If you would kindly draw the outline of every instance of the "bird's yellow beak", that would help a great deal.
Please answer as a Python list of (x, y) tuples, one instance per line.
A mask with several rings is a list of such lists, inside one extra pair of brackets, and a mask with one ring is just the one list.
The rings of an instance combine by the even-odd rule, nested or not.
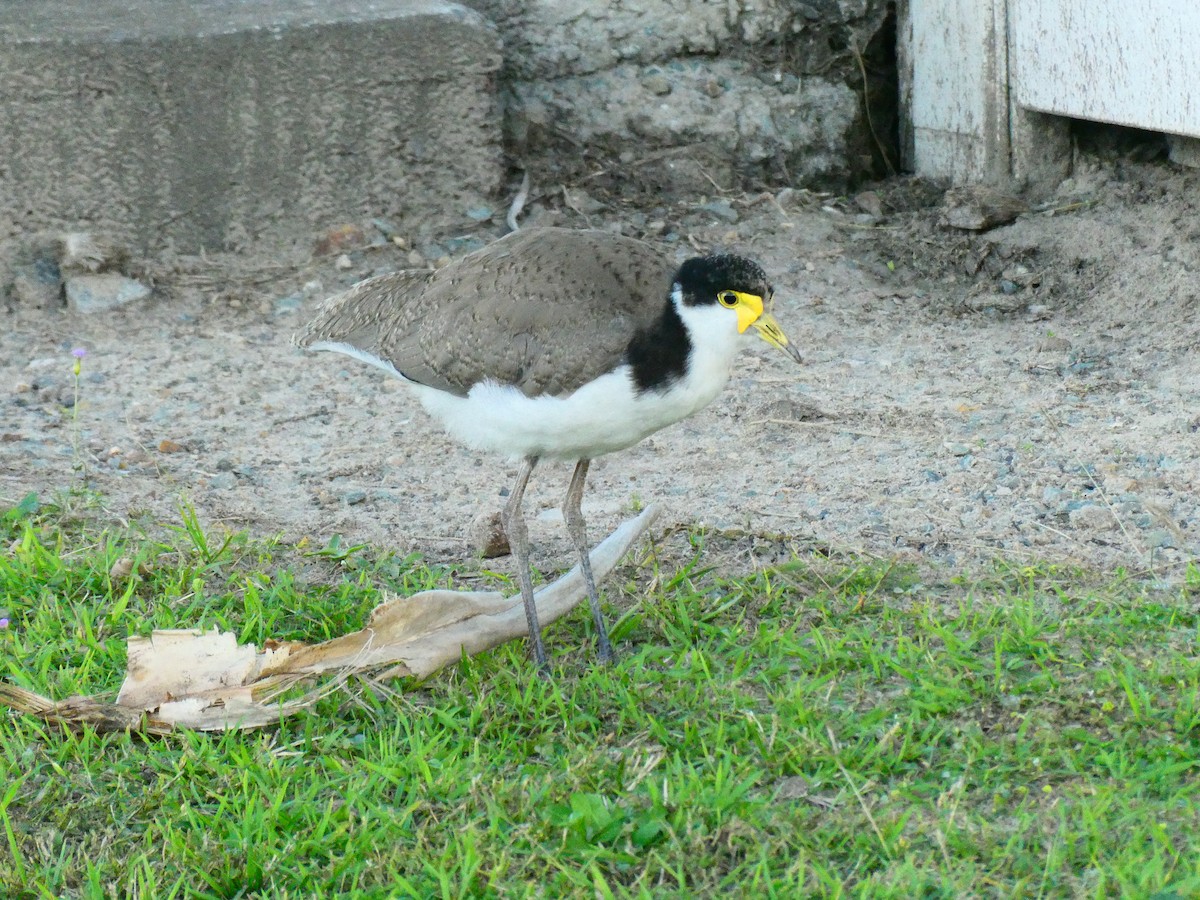
[(773, 315), (764, 311), (763, 298), (757, 295), (734, 291), (726, 291), (719, 296), (720, 302), (727, 307), (735, 310), (737, 318), (739, 334), (744, 334), (749, 327), (753, 326), (767, 343), (786, 352), (797, 362), (802, 361), (797, 349), (791, 344)]
[(763, 313), (752, 323), (758, 331), (761, 338), (769, 344), (785, 352), (798, 363), (803, 362), (797, 348), (791, 344), (775, 318), (769, 313)]

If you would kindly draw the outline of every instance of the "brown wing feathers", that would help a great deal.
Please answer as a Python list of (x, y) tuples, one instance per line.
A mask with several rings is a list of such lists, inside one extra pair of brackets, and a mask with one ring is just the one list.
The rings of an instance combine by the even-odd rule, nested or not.
[(527, 394), (567, 394), (618, 363), (635, 332), (653, 322), (662, 313), (670, 287), (671, 267), (666, 257), (647, 244), (607, 232), (538, 228), (519, 231), (436, 272), (399, 272), (367, 280), (332, 300), (298, 340), (302, 347), (322, 341), (348, 344), (388, 361), (409, 379), (461, 395), (484, 378), (515, 385)]

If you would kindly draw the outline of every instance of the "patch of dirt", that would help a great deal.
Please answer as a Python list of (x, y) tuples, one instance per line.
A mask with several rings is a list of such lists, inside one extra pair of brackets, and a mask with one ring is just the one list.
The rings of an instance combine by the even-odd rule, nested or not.
[[(1049, 201), (1006, 226), (976, 236), (939, 225), (940, 192), (913, 180), (888, 181), (858, 200), (787, 191), (775, 196), (716, 196), (686, 205), (635, 210), (605, 195), (550, 192), (532, 205), (524, 222), (608, 225), (671, 244), (681, 258), (714, 246), (733, 246), (759, 259), (775, 277), (778, 317), (807, 358), (802, 368), (766, 346), (744, 355), (724, 396), (703, 412), (632, 449), (594, 462), (585, 507), (596, 540), (643, 501), (665, 505), (663, 528), (694, 524), (771, 537), (782, 546), (810, 546), (955, 567), (1054, 560), (1108, 571), (1121, 567), (1162, 583), (1180, 579), (1200, 546), (1200, 216), (1200, 173), (1156, 163), (1088, 164)], [(92, 316), (19, 309), (0, 314), (0, 503), (12, 503), (31, 490), (47, 496), (85, 481), (103, 497), (103, 515), (119, 521), (145, 515), (172, 522), (181, 497), (194, 504), (203, 522), (325, 545), (333, 534), (449, 562), (468, 559), (471, 523), (501, 505), (517, 465), (461, 448), (446, 439), (401, 384), (347, 358), (294, 351), (288, 340), (325, 297), (368, 275), (467, 250), (502, 232), (497, 225), (428, 246), (391, 243), (381, 236), (345, 257), (230, 256), (150, 262), (157, 294), (152, 302)], [(535, 473), (526, 504), (538, 567), (565, 568), (572, 560), (558, 508), (571, 467), (546, 464)], [(76, 399), (71, 350), (86, 348)]]

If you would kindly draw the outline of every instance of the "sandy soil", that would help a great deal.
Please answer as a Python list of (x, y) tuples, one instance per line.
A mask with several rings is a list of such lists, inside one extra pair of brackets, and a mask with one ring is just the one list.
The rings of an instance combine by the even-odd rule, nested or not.
[[(727, 195), (688, 205), (639, 210), (556, 191), (530, 209), (528, 221), (623, 226), (628, 233), (675, 237), (677, 253), (728, 244), (758, 258), (776, 278), (777, 316), (807, 357), (802, 368), (766, 346), (743, 358), (725, 395), (701, 414), (594, 466), (585, 508), (597, 538), (642, 501), (664, 505), (663, 526), (699, 524), (771, 537), (782, 545), (862, 552), (956, 569), (994, 563), (1068, 562), (1107, 572), (1121, 567), (1160, 583), (1181, 579), (1200, 548), (1200, 217), (1200, 174), (1159, 163), (1089, 163), (1047, 203), (1006, 226), (977, 236), (938, 225), (940, 192), (904, 179), (884, 184), (860, 201), (795, 192), (769, 197)], [(352, 251), (339, 269), (334, 255), (266, 259), (234, 254), (198, 259), (151, 260), (156, 298), (136, 307), (93, 316), (14, 309), (0, 315), (0, 505), (88, 483), (103, 499), (100, 519), (177, 521), (180, 498), (192, 502), (206, 523), (324, 544), (334, 534), (444, 561), (470, 559), (469, 525), (479, 512), (497, 509), (517, 465), (458, 448), (442, 435), (400, 384), (344, 357), (296, 352), (288, 340), (324, 297), (369, 274), (403, 267), (416, 256), (470, 249), (469, 239), (395, 246), (362, 222), (375, 245)], [(537, 472), (528, 500), (536, 563), (549, 570), (570, 564), (558, 507), (570, 470), (560, 463)], [(71, 349), (87, 348), (75, 406)], [(501, 227), (485, 226), (472, 238), (491, 239)]]

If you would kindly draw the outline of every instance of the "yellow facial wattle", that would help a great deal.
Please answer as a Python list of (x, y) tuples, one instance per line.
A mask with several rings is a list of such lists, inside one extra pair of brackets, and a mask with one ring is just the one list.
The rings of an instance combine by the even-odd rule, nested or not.
[(737, 316), (739, 334), (743, 333), (763, 315), (764, 306), (762, 298), (756, 295), (730, 290), (720, 292), (718, 299), (721, 305), (734, 310)]
[(755, 327), (762, 339), (769, 344), (782, 350), (798, 362), (802, 361), (799, 353), (795, 346), (791, 344), (772, 314), (764, 312), (763, 298), (757, 295), (729, 290), (718, 293), (718, 302), (723, 306), (736, 312), (739, 334), (744, 334), (751, 326)]

